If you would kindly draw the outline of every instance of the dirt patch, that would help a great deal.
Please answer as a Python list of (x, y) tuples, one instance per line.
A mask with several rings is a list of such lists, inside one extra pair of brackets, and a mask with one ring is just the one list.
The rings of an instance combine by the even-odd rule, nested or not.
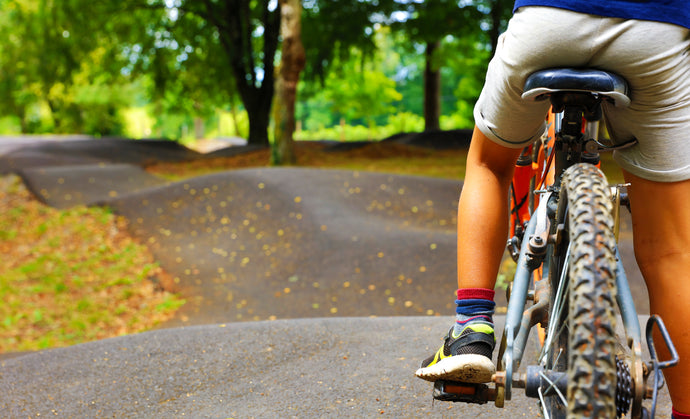
[[(457, 148), (437, 149), (401, 144), (392, 141), (367, 143), (346, 147), (350, 143), (312, 142), (295, 142), (297, 161), (297, 166), (306, 167), (361, 170), (368, 170), (400, 174), (407, 174), (458, 179), (462, 178), (466, 148)], [(159, 162), (145, 166), (148, 172), (174, 179), (186, 178), (226, 170), (270, 166), (270, 149), (255, 149), (229, 156), (212, 157), (213, 155), (191, 161), (177, 163)]]

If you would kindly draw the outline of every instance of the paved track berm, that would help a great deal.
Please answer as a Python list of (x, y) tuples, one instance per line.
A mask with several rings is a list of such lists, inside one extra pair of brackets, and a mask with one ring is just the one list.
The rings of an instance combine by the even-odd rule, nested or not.
[[(294, 168), (265, 168), (233, 170), (172, 183), (148, 173), (142, 168), (151, 161), (184, 161), (207, 157), (170, 142), (102, 139), (57, 139), (49, 141), (0, 138), (0, 173), (18, 173), (33, 193), (46, 204), (61, 208), (77, 205), (106, 205), (129, 219), (132, 234), (149, 245), (164, 269), (173, 275), (177, 289), (189, 300), (178, 316), (161, 330), (4, 359), (0, 379), (0, 411), (3, 417), (33, 417), (53, 415), (68, 417), (308, 417), (377, 416), (408, 417), (537, 417), (536, 403), (518, 398), (511, 409), (431, 403), (431, 385), (412, 376), (420, 360), (436, 349), (451, 320), (454, 287), (457, 198), (462, 185), (456, 181), (375, 173)], [(622, 248), (639, 308), (647, 311), (646, 291), (632, 259), (628, 223), (624, 224)], [(390, 141), (441, 147), (444, 139), (420, 139), (407, 135)], [(235, 147), (214, 154), (238, 154), (249, 148)], [(499, 307), (505, 301), (499, 291)]]

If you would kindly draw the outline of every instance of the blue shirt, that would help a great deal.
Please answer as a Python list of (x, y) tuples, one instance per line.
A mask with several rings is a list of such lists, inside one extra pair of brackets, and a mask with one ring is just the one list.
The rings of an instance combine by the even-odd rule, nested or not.
[(514, 11), (523, 6), (547, 6), (565, 9), (587, 14), (628, 19), (656, 21), (670, 23), (690, 28), (690, 0), (685, 0), (515, 0)]

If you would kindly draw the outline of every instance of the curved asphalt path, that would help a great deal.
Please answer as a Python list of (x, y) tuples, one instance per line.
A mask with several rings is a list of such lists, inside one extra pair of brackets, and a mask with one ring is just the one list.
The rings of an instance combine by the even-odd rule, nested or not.
[[(133, 233), (149, 244), (165, 269), (175, 275), (179, 290), (191, 300), (167, 329), (5, 359), (0, 374), (0, 411), (13, 418), (52, 414), (68, 417), (266, 417), (400, 416), (479, 417), (537, 416), (534, 402), (516, 401), (513, 410), (431, 403), (430, 385), (411, 376), (419, 361), (435, 349), (452, 318), (420, 316), (453, 312), (446, 297), (453, 293), (455, 204), (460, 185), (451, 181), (365, 173), (295, 169), (255, 169), (227, 172), (170, 184), (143, 171), (139, 166), (152, 159), (185, 160), (204, 157), (171, 143), (112, 140), (60, 141), (17, 146), (15, 140), (0, 141), (0, 173), (18, 172), (37, 197), (54, 206), (107, 204), (130, 219)], [(633, 265), (630, 277), (643, 313), (646, 295)], [(240, 320), (293, 319), (236, 323)]]
[[(502, 410), (492, 404), (472, 405), (432, 402), (430, 384), (412, 376), (420, 359), (437, 349), (439, 333), (453, 320), (448, 317), (381, 317), (377, 318), (322, 318), (219, 324), (160, 330), (26, 355), (1, 362), (0, 409), (4, 417), (117, 417), (150, 418), (190, 417), (197, 418), (340, 417), (389, 417), (490, 418), (541, 417), (536, 400), (525, 398), (519, 389)], [(670, 410), (668, 396), (664, 390), (657, 417), (664, 418)], [(536, 356), (536, 349), (530, 344), (525, 356)], [(503, 316), (497, 316), (497, 325), (502, 328)]]
[[(412, 376), (420, 356), (424, 356), (438, 341), (438, 331), (448, 325), (450, 318), (391, 317), (371, 318), (306, 319), (285, 321), (219, 324), (163, 330), (101, 341), (29, 355), (5, 361), (2, 366), (3, 379), (0, 383), (0, 410), (10, 417), (183, 417), (237, 418), (266, 417), (483, 417), (511, 418), (516, 412), (512, 409), (498, 409), (491, 405), (471, 406), (431, 403), (431, 385)], [(536, 403), (517, 400), (518, 409), (536, 417)]]

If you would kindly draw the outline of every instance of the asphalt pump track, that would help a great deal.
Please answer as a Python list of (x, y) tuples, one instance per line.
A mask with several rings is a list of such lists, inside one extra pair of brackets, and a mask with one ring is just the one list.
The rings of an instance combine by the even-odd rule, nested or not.
[[(264, 168), (233, 170), (172, 183), (148, 173), (141, 167), (152, 161), (186, 161), (206, 157), (176, 144), (162, 141), (131, 141), (119, 139), (38, 141), (29, 145), (6, 139), (0, 142), (0, 173), (17, 173), (37, 197), (50, 206), (106, 205), (129, 219), (132, 234), (150, 247), (163, 268), (173, 276), (175, 287), (188, 301), (175, 319), (160, 330), (3, 359), (0, 381), (0, 411), (13, 418), (53, 414), (70, 417), (226, 417), (445, 416), (509, 417), (518, 412), (536, 418), (536, 402), (516, 399), (515, 410), (431, 403), (431, 385), (412, 376), (420, 360), (435, 350), (453, 317), (457, 199), (463, 185), (457, 181), (365, 172), (294, 168)], [(628, 219), (623, 226), (622, 252), (640, 313), (648, 310), (644, 285), (632, 258)], [(234, 147), (219, 153), (240, 153), (249, 149)], [(506, 305), (502, 292), (497, 292), (499, 307)], [(398, 138), (402, 144), (413, 141), (408, 136)]]

